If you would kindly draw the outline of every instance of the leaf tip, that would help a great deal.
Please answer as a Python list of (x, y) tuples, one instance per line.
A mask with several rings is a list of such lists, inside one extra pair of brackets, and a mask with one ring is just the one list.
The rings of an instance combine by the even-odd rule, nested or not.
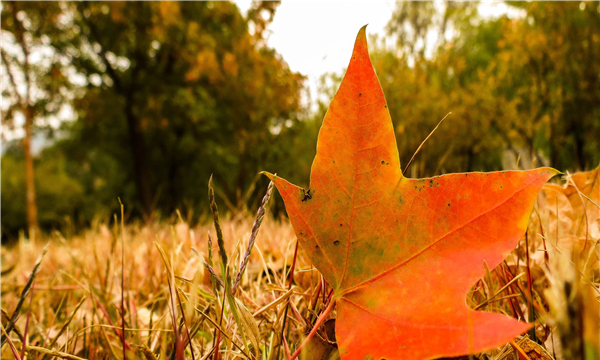
[(276, 174), (272, 174), (266, 171), (261, 171), (260, 174), (263, 175), (267, 176), (271, 181), (274, 181), (277, 177), (277, 175)]
[(369, 60), (368, 63), (370, 63), (367, 38), (366, 31), (367, 24), (360, 28), (355, 41), (351, 59), (350, 63), (356, 62), (359, 63), (363, 60)]
[(366, 24), (360, 28), (359, 32), (357, 37), (360, 37), (361, 35), (366, 38), (366, 29), (369, 24)]
[(366, 44), (367, 40), (366, 33), (366, 29), (368, 25), (369, 24), (366, 24), (362, 27), (361, 27), (357, 35), (355, 43), (355, 48), (357, 44)]
[(564, 175), (564, 173), (558, 170), (551, 167), (545, 167), (539, 170), (543, 170), (544, 173), (548, 175), (548, 180), (553, 177), (557, 175)]

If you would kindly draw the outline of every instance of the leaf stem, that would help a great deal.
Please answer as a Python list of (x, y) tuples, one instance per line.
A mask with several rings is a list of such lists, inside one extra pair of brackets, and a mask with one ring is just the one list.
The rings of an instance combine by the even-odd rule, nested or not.
[(317, 320), (314, 326), (309, 334), (303, 342), (294, 353), (289, 360), (293, 360), (298, 357), (302, 349), (310, 340), (316, 333), (319, 328), (323, 323), (328, 315), (331, 311), (336, 301), (333, 300), (329, 302), (327, 307)]

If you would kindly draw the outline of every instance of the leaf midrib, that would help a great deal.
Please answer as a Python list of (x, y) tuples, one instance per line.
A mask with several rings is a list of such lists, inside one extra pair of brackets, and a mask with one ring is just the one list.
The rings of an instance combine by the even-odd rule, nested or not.
[[(497, 205), (476, 216), (454, 229), (445, 234), (424, 248), (400, 263), (395, 265), (379, 274), (356, 285), (341, 292), (338, 298), (344, 298), (349, 294), (356, 291), (360, 288), (372, 282), (374, 282), (392, 272), (398, 268), (405, 265), (421, 255), (444, 239), (458, 231), (463, 229), (470, 224), (501, 206), (511, 199), (518, 193), (522, 191), (529, 186), (536, 180), (534, 178), (517, 190)], [(348, 259), (346, 262), (346, 269), (348, 265)]]

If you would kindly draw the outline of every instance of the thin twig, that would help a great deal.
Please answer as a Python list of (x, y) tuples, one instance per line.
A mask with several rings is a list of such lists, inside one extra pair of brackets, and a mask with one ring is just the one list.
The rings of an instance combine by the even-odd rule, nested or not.
[(442, 123), (452, 112), (449, 112), (437, 125), (423, 141), (417, 149), (408, 163), (403, 172), (403, 175), (405, 175), (408, 169), (416, 156), (425, 143), (432, 135)]
[(521, 360), (531, 360), (531, 359), (519, 345), (512, 340), (509, 341), (510, 344), (513, 348), (515, 350), (518, 352), (519, 358)]
[(33, 351), (60, 358), (70, 360), (86, 360), (86, 359), (73, 355), (54, 350), (51, 350), (36, 346), (27, 346), (27, 351)]
[(507, 283), (492, 296), (476, 306), (473, 310), (478, 310), (486, 305), (490, 302), (497, 296), (510, 286), (510, 285), (516, 281), (526, 273), (520, 273)]

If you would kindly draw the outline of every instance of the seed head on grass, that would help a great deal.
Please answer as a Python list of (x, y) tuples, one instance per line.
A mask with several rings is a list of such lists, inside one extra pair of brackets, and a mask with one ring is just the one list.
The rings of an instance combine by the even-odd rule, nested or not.
[(237, 274), (235, 283), (232, 290), (232, 295), (236, 296), (235, 295), (237, 289), (241, 280), (241, 278), (247, 266), (249, 258), (259, 230), (261, 224), (264, 217), (266, 205), (270, 199), (274, 183), (271, 181), (268, 186), (267, 191), (257, 212), (256, 218), (253, 224), (248, 246), (238, 273)]
[(219, 248), (219, 252), (221, 259), (221, 268), (222, 272), (223, 280), (226, 280), (227, 255), (226, 253), (223, 236), (219, 219), (219, 214), (217, 205), (215, 199), (214, 192), (212, 184), (212, 174), (208, 184), (209, 191), (208, 192), (211, 211), (213, 216), (213, 220), (217, 237), (217, 241)]
[(216, 273), (212, 266), (202, 257), (196, 249), (192, 248), (195, 253), (199, 256), (203, 263), (206, 269), (210, 274), (211, 278), (211, 282), (215, 283), (220, 287), (224, 287), (224, 284), (222, 280)]

